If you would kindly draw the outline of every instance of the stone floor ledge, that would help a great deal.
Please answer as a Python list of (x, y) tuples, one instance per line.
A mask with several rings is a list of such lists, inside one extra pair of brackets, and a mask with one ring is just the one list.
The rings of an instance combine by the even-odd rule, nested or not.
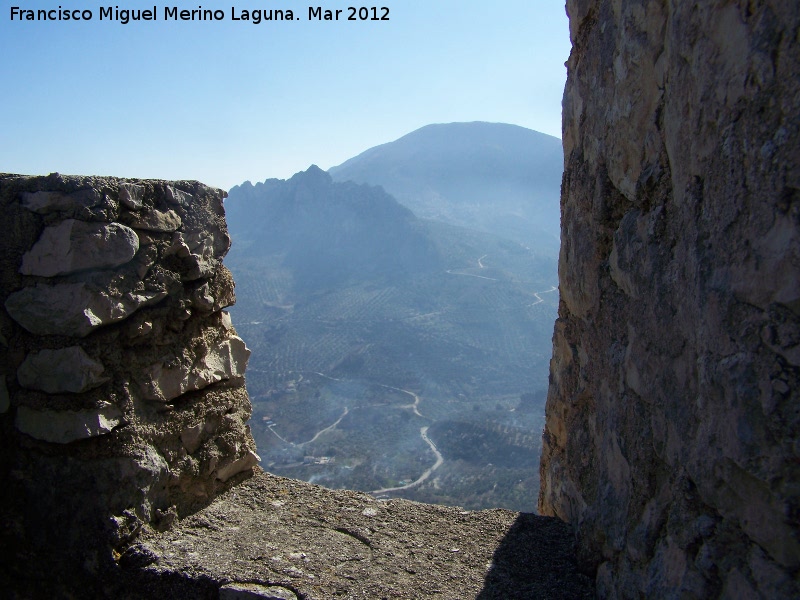
[(353, 598), (434, 598), (439, 599), (594, 598), (592, 580), (579, 572), (574, 558), (572, 533), (559, 519), (501, 510), (467, 511), (459, 508), (424, 504), (399, 499), (383, 501), (361, 492), (332, 490), (262, 472), (216, 499), (209, 507), (179, 522), (166, 533), (147, 532), (120, 556), (119, 563), (128, 591), (174, 598), (263, 598), (302, 599)]

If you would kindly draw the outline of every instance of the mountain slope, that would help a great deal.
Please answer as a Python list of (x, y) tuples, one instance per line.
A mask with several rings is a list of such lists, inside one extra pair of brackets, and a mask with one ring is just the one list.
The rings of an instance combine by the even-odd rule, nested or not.
[[(236, 186), (225, 203), (233, 245), (225, 261), (237, 281), (237, 304), (232, 309), (238, 331), (252, 351), (246, 381), (253, 404), (252, 430), (265, 468), (276, 473), (340, 487), (368, 490), (393, 490), (392, 494), (478, 508), (497, 506), (532, 511), (537, 486), (536, 465), (539, 445), (519, 444), (518, 430), (540, 431), (543, 411), (522, 410), (521, 397), (544, 390), (557, 304), (555, 259), (497, 235), (416, 217), (378, 187), (333, 182), (329, 175), (314, 167), (289, 179)], [(469, 451), (477, 443), (512, 453), (504, 463)], [(442, 442), (441, 464), (430, 448)], [(435, 468), (427, 480), (413, 483)]]
[(558, 252), (560, 212), (559, 202), (563, 157), (560, 139), (534, 131), (509, 124), (475, 122), (428, 125), (393, 142), (377, 146), (329, 170), (335, 181), (351, 181), (380, 185), (420, 217), (434, 219), (498, 234), (553, 254)]
[(438, 268), (440, 261), (438, 253), (416, 217), (380, 188), (351, 183), (334, 183), (329, 175), (314, 165), (306, 171), (298, 173), (288, 180), (269, 179), (254, 186), (248, 182), (231, 189), (225, 204), (227, 220), (239, 249), (256, 256), (281, 255), (283, 265), (292, 270), (297, 284), (301, 289), (314, 289), (351, 279), (359, 280), (377, 276), (402, 277)]

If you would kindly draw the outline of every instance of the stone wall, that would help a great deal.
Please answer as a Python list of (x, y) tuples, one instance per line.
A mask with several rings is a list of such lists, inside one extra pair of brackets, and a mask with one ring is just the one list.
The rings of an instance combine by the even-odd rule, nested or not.
[(582, 561), (595, 572), (601, 597), (800, 597), (800, 236), (800, 5), (794, 0), (759, 2), (721, 0), (714, 2), (569, 0), (571, 51), (563, 108), (565, 164), (562, 193), (561, 303), (555, 333), (541, 471), (540, 511), (572, 522), (579, 536)]
[(143, 526), (162, 528), (175, 519), (208, 504), (218, 493), (250, 474), (258, 459), (247, 422), (251, 408), (243, 377), (249, 353), (223, 309), (234, 302), (234, 283), (221, 261), (230, 246), (222, 203), (224, 192), (195, 183), (52, 176), (44, 177), (0, 175), (0, 204), (4, 222), (0, 246), (0, 440), (2, 548), (14, 556), (2, 562), (2, 578), (18, 590), (75, 589), (81, 584), (103, 585), (99, 575), (113, 572), (115, 553)]

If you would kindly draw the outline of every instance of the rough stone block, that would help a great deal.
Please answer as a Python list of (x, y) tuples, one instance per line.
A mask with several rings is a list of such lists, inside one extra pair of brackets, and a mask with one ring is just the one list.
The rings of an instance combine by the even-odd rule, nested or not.
[(23, 257), (20, 273), (34, 276), (52, 277), (84, 270), (113, 268), (129, 262), (135, 255), (139, 248), (139, 239), (136, 233), (127, 226), (117, 223), (88, 223), (68, 218), (57, 225), (46, 228), (37, 242)]
[(25, 388), (43, 391), (52, 394), (68, 392), (73, 393), (81, 393), (105, 383), (109, 378), (103, 376), (104, 368), (100, 362), (93, 359), (79, 346), (56, 349), (47, 349), (30, 353), (17, 370), (17, 377), (20, 384)]
[(49, 191), (27, 192), (22, 194), (22, 205), (30, 211), (40, 214), (46, 214), (54, 212), (73, 212), (85, 208), (100, 206), (104, 201), (103, 194), (93, 189), (86, 189), (67, 194), (55, 191)]
[(110, 433), (121, 422), (122, 414), (119, 408), (109, 403), (103, 403), (98, 409), (75, 411), (37, 410), (24, 406), (20, 406), (17, 411), (16, 426), (19, 431), (39, 440), (61, 444), (66, 444), (74, 441), (98, 436)]
[(197, 425), (185, 428), (181, 433), (181, 441), (185, 449), (191, 454), (195, 452), (202, 444), (202, 438), (205, 428), (203, 423)]
[[(0, 310), (0, 419), (7, 428), (0, 438), (2, 465), (13, 473), (0, 497), (0, 512), (13, 520), (12, 528), (0, 528), (0, 546), (17, 548), (16, 558), (0, 563), (0, 580), (14, 580), (6, 591), (15, 597), (54, 596), (110, 597), (109, 581), (120, 574), (114, 555), (147, 525), (157, 530), (207, 504), (255, 466), (255, 444), (247, 424), (251, 409), (243, 378), (249, 352), (219, 311), (234, 301), (232, 276), (220, 263), (230, 243), (221, 206), (224, 192), (193, 182), (174, 183), (66, 176), (30, 177), (4, 174), (0, 176), (0, 207), (9, 225), (0, 236), (0, 275), (0, 301), (7, 311)], [(168, 406), (143, 402), (139, 387), (155, 365), (166, 361), (166, 377), (159, 379), (170, 399), (193, 389), (192, 401)]]
[(224, 482), (226, 481), (235, 475), (244, 471), (251, 469), (260, 462), (260, 458), (255, 452), (249, 451), (243, 455), (243, 456), (224, 466), (217, 469), (216, 478)]
[(160, 211), (156, 209), (135, 213), (129, 213), (125, 220), (131, 227), (141, 230), (157, 232), (171, 232), (175, 231), (181, 227), (182, 221), (180, 217), (174, 210)]
[(86, 283), (72, 283), (50, 284), (40, 283), (23, 289), (9, 295), (5, 303), (6, 310), (16, 321), (30, 332), (41, 335), (62, 335), (78, 337), (84, 337), (98, 327), (125, 319), (143, 306), (155, 304), (167, 296), (167, 292), (157, 291), (123, 294), (119, 297), (112, 296), (109, 291), (92, 289)]
[(144, 188), (145, 187), (129, 183), (119, 183), (119, 199), (123, 206), (124, 206), (130, 210), (137, 211), (143, 207), (143, 202)]
[(204, 356), (193, 362), (182, 361), (178, 366), (167, 367), (161, 362), (152, 365), (148, 370), (142, 390), (147, 400), (169, 401), (188, 392), (202, 389), (214, 383), (235, 378), (243, 377), (250, 352), (241, 338), (234, 336), (209, 349)]

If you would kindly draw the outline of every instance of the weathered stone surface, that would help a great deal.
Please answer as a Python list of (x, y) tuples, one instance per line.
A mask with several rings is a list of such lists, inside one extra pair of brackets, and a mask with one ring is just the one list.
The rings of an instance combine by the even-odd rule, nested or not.
[(17, 370), (17, 378), (21, 386), (30, 389), (39, 390), (52, 394), (68, 392), (75, 393), (81, 393), (105, 383), (109, 378), (103, 375), (104, 367), (100, 362), (93, 359), (79, 346), (66, 347), (68, 348), (48, 349), (30, 353)]
[(209, 385), (234, 378), (243, 378), (250, 352), (241, 338), (234, 336), (209, 349), (205, 355), (190, 362), (182, 361), (174, 366), (166, 366), (162, 361), (151, 366), (145, 376), (142, 388), (144, 397), (150, 400), (169, 401), (191, 391), (203, 389)]
[(119, 408), (109, 403), (103, 403), (98, 409), (75, 411), (39, 410), (21, 406), (17, 409), (16, 426), (18, 430), (36, 439), (52, 443), (65, 444), (78, 440), (99, 436), (109, 433), (121, 422), (122, 413)]
[(143, 199), (145, 188), (139, 185), (128, 183), (119, 183), (119, 199), (123, 206), (124, 206), (130, 210), (137, 211), (143, 207)]
[(41, 214), (45, 214), (58, 211), (67, 212), (73, 212), (85, 208), (92, 208), (100, 205), (104, 202), (103, 194), (93, 189), (85, 189), (69, 193), (65, 193), (57, 191), (49, 191), (27, 192), (22, 194), (22, 205), (29, 210)]
[(260, 462), (260, 458), (255, 452), (249, 451), (244, 454), (244, 455), (225, 466), (217, 469), (216, 478), (224, 482), (227, 481), (236, 474), (249, 470), (256, 466)]
[(136, 229), (157, 232), (173, 232), (180, 228), (182, 224), (181, 218), (174, 210), (162, 211), (156, 209), (152, 209), (147, 211), (142, 211), (138, 213), (129, 213), (126, 219), (127, 224)]
[(166, 292), (158, 291), (135, 293), (125, 293), (118, 296), (112, 296), (106, 291), (93, 289), (85, 283), (66, 283), (54, 284), (40, 283), (23, 289), (9, 295), (5, 303), (6, 310), (16, 321), (30, 332), (41, 335), (60, 335), (84, 337), (96, 328), (126, 319), (141, 307), (157, 303), (167, 296)]
[(183, 259), (182, 281), (191, 281), (212, 276), (230, 247), (231, 242), (224, 219), (224, 209), (220, 198), (216, 198), (206, 203), (202, 212), (196, 210), (198, 195), (172, 186), (165, 186), (166, 200), (182, 218), (183, 225), (178, 233), (173, 237), (172, 244), (168, 252), (172, 252)]
[(193, 195), (170, 185), (164, 185), (166, 201), (176, 207), (187, 209), (191, 208), (192, 203), (194, 199)]
[(10, 398), (7, 386), (5, 376), (0, 374), (0, 414), (3, 414), (9, 411), (10, 405)]
[[(169, 592), (147, 594), (147, 585), (110, 592), (119, 573), (113, 552), (124, 548), (143, 528), (166, 529), (173, 521), (207, 505), (216, 495), (252, 475), (256, 447), (247, 424), (251, 409), (243, 378), (248, 352), (221, 309), (234, 302), (233, 279), (221, 261), (230, 243), (221, 207), (224, 193), (195, 182), (122, 181), (112, 178), (59, 176), (42, 177), (0, 175), (0, 207), (6, 226), (0, 239), (0, 301), (6, 309), (0, 321), (5, 346), (0, 346), (0, 426), (0, 472), (9, 474), (0, 497), (0, 548), (15, 547), (14, 556), (0, 562), (0, 577), (6, 594), (22, 598), (75, 596), (126, 599), (142, 590), (140, 598), (175, 597)], [(177, 387), (195, 392), (170, 405), (143, 401), (139, 385), (153, 365), (166, 358), (174, 366), (188, 365)], [(169, 239), (194, 239), (209, 231), (210, 245), (192, 242), (197, 258), (184, 241), (185, 254), (169, 253)], [(111, 246), (121, 240), (132, 242), (121, 253)], [(32, 281), (30, 276), (59, 277), (56, 281)], [(134, 234), (129, 222), (144, 226)]]
[(226, 600), (296, 600), (297, 596), (289, 589), (283, 587), (273, 586), (265, 586), (247, 583), (233, 583), (221, 587), (219, 591), (219, 600)]
[(210, 235), (205, 232), (197, 232), (189, 234), (184, 237), (184, 241), (189, 250), (189, 255), (187, 258), (191, 261), (191, 265), (188, 271), (184, 276), (184, 280), (190, 281), (198, 279), (202, 277), (210, 277), (214, 272), (218, 264), (218, 259), (217, 248), (219, 244), (213, 233)]
[(194, 306), (203, 311), (211, 312), (214, 308), (215, 300), (211, 293), (208, 283), (205, 283), (195, 291), (192, 298)]
[(800, 567), (800, 452), (798, 341), (800, 337), (800, 121), (796, 118), (800, 91), (800, 5), (787, 0), (767, 3), (717, 2), (713, 3), (571, 0), (567, 3), (573, 47), (564, 99), (565, 174), (562, 195), (561, 305), (555, 331), (542, 459), (540, 512), (560, 516), (575, 526), (588, 567), (597, 569), (598, 593), (604, 597), (799, 597), (797, 574)]
[(68, 218), (55, 226), (47, 227), (31, 250), (24, 255), (20, 272), (24, 274), (48, 277), (63, 275), (82, 270), (112, 268), (129, 262), (139, 249), (139, 238), (132, 229), (118, 223), (88, 223)]
[(185, 449), (191, 454), (198, 450), (202, 444), (203, 434), (205, 430), (205, 427), (202, 423), (185, 428), (181, 433), (181, 441)]
[(164, 253), (165, 256), (175, 255), (181, 258), (186, 258), (192, 253), (185, 241), (181, 232), (174, 232), (170, 245)]
[(227, 235), (219, 231), (199, 231), (191, 233), (176, 232), (169, 247), (165, 252), (165, 256), (175, 255), (185, 260), (186, 266), (182, 272), (182, 278), (185, 282), (212, 276), (220, 262), (221, 254), (225, 254), (219, 250), (223, 247), (226, 252), (229, 244)]
[(220, 597), (232, 582), (245, 582), (252, 586), (290, 589), (298, 598), (321, 599), (439, 598), (443, 600), (518, 600), (535, 598), (592, 599), (591, 581), (577, 571), (569, 528), (560, 520), (502, 510), (475, 511), (397, 500), (380, 502), (365, 493), (325, 488), (262, 473), (228, 491), (209, 506), (162, 534), (147, 533), (124, 553), (119, 562), (131, 577), (130, 589), (140, 581), (171, 581), (179, 574), (185, 575), (185, 598), (191, 598), (192, 584), (208, 584), (207, 597)]

